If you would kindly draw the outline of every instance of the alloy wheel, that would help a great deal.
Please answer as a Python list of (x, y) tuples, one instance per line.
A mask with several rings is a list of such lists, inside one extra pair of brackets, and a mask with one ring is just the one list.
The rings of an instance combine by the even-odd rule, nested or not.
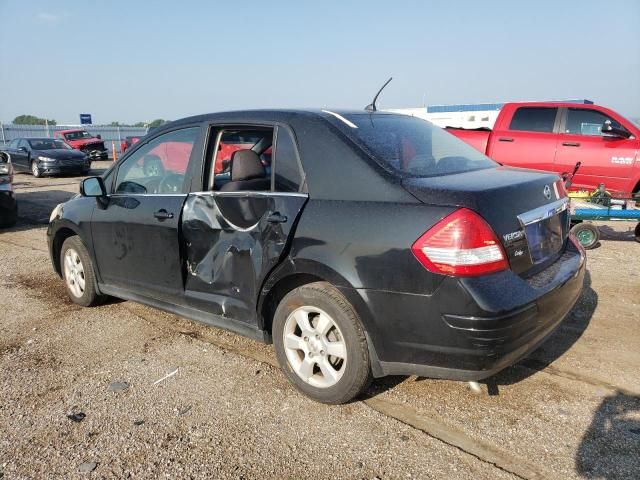
[(303, 381), (316, 388), (329, 388), (338, 383), (345, 371), (347, 360), (347, 351), (344, 337), (334, 320), (325, 312), (318, 308), (310, 306), (303, 306), (294, 310), (286, 319), (283, 334), (283, 343), (286, 356), (289, 364), (293, 370)]
[(84, 268), (79, 255), (75, 249), (70, 248), (65, 252), (64, 261), (64, 273), (65, 280), (70, 291), (75, 297), (80, 298), (84, 293), (86, 284)]

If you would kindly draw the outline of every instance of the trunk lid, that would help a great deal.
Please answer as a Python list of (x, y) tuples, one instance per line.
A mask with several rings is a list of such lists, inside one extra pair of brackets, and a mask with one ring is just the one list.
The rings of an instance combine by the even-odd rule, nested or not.
[(512, 270), (520, 274), (534, 274), (556, 259), (564, 249), (569, 227), (569, 216), (566, 193), (557, 174), (506, 167), (499, 167), (441, 176), (422, 178), (407, 178), (402, 181), (403, 187), (422, 202), (433, 205), (466, 207), (479, 213), (490, 225), (500, 240), (505, 250)]

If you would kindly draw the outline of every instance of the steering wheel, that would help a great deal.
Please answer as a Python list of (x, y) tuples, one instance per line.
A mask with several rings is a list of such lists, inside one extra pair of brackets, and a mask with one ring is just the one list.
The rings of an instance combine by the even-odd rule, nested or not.
[(168, 173), (163, 176), (158, 185), (158, 193), (181, 193), (184, 181), (184, 175), (176, 173)]

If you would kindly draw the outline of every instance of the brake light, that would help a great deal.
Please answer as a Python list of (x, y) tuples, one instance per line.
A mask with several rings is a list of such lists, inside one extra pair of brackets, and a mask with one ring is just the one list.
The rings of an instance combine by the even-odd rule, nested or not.
[(473, 211), (462, 207), (438, 222), (412, 244), (412, 251), (416, 257), (427, 270), (436, 273), (454, 276), (477, 276), (505, 270), (509, 268), (505, 253), (494, 232), (482, 217)]

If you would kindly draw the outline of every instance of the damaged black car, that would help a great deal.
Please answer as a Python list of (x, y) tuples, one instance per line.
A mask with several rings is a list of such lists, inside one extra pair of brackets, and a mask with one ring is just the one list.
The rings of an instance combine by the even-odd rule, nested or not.
[(581, 292), (586, 265), (584, 252), (569, 232), (568, 198), (558, 175), (501, 166), (439, 128), (421, 119), (386, 112), (266, 110), (212, 114), (188, 118), (164, 125), (129, 148), (126, 154), (102, 176), (83, 179), (80, 195), (54, 208), (48, 230), (49, 250), (54, 269), (64, 281), (71, 300), (85, 306), (97, 305), (108, 296), (136, 301), (273, 344), (284, 373), (300, 391), (323, 403), (343, 403), (363, 392), (372, 377), (401, 374), (475, 381), (489, 377), (527, 355), (552, 333), (573, 306)]

